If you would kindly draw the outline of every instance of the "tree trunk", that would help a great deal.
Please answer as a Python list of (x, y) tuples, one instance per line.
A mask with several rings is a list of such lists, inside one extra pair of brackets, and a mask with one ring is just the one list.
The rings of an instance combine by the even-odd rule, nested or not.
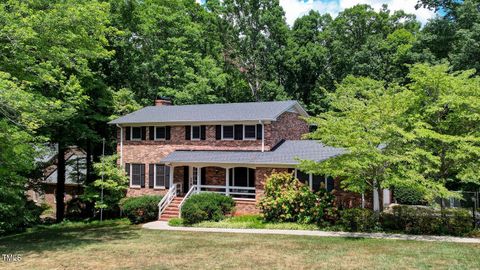
[(64, 197), (65, 189), (65, 148), (62, 143), (58, 143), (57, 166), (57, 180), (56, 195), (55, 193), (56, 199), (56, 222), (58, 223), (64, 221), (65, 209)]

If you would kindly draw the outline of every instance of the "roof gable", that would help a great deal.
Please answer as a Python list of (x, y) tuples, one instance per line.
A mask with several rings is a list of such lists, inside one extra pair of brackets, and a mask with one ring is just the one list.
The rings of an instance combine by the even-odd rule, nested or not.
[(148, 106), (119, 118), (108, 123), (111, 124), (133, 124), (156, 123), (175, 123), (179, 124), (183, 123), (200, 122), (230, 122), (253, 121), (275, 121), (279, 115), (289, 110), (293, 110), (304, 116), (309, 116), (297, 101), (276, 101), (274, 102), (258, 102), (236, 103), (210, 104), (166, 106)]

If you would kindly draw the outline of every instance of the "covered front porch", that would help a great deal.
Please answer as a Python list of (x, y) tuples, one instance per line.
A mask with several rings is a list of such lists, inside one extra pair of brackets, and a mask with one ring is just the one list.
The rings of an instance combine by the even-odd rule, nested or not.
[(175, 186), (177, 195), (182, 196), (189, 195), (193, 193), (206, 192), (214, 192), (230, 196), (238, 200), (256, 200), (256, 171), (254, 167), (231, 166), (221, 166), (214, 164), (186, 164), (173, 163), (167, 164), (170, 168), (170, 172), (174, 172), (170, 176), (170, 187)]

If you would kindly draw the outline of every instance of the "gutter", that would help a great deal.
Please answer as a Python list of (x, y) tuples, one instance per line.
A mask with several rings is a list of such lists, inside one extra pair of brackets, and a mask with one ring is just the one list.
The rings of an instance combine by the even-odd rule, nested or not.
[(119, 128), (120, 128), (120, 167), (123, 168), (123, 128), (118, 124), (115, 125)]
[(262, 120), (259, 120), (260, 125), (261, 123), (262, 129), (262, 143), (261, 152), (264, 152), (265, 150), (265, 135), (264, 124)]

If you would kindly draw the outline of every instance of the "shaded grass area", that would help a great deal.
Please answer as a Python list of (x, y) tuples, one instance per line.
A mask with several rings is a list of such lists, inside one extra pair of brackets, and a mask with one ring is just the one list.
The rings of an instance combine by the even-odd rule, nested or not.
[(391, 269), (479, 269), (480, 245), (448, 243), (342, 238), (327, 238), (303, 236), (259, 235), (183, 232), (144, 230), (125, 221), (110, 221), (105, 223), (86, 224), (76, 223), (40, 228), (27, 233), (0, 238), (0, 253), (18, 253), (22, 255), (22, 261), (18, 263), (8, 263), (0, 262), (0, 268), (23, 269), (197, 269), (213, 268), (220, 269), (226, 268), (247, 269), (367, 269), (372, 268)]

